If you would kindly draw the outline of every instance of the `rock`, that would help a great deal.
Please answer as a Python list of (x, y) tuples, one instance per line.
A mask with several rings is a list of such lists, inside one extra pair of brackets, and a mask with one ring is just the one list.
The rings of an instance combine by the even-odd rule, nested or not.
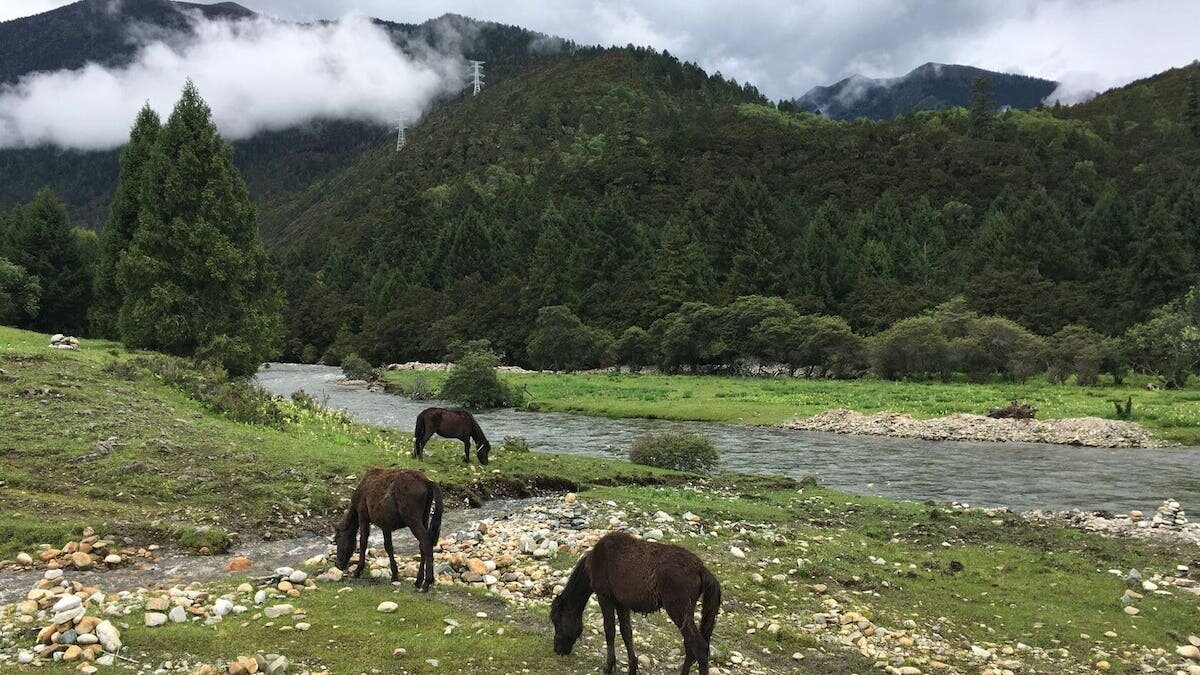
[(1180, 656), (1193, 660), (1200, 661), (1200, 647), (1190, 644), (1177, 647), (1176, 653)]
[(64, 661), (71, 662), (79, 660), (83, 655), (83, 649), (76, 645), (70, 645), (63, 654), (62, 659)]
[(146, 610), (153, 612), (165, 612), (170, 606), (170, 602), (168, 598), (164, 597), (151, 597), (146, 602)]
[(1141, 612), (1138, 608), (1131, 606), (1126, 606), (1123, 611), (1126, 615), (1135, 616)]
[(477, 558), (471, 558), (467, 560), (467, 566), (469, 570), (481, 576), (488, 574), (491, 570), (487, 566), (484, 561)]
[(29, 554), (24, 552), (19, 552), (16, 557), (16, 561), (19, 565), (27, 567), (33, 565), (33, 559)]
[(70, 628), (69, 630), (62, 632), (59, 637), (59, 643), (62, 644), (71, 645), (76, 644), (79, 636), (78, 631)]
[(225, 566), (225, 570), (229, 572), (240, 572), (249, 570), (252, 566), (251, 560), (244, 556), (237, 556), (229, 561)]
[(574, 505), (577, 501), (577, 496), (574, 492), (569, 492), (564, 495), (564, 502), (569, 505)]
[(398, 610), (398, 604), (394, 602), (390, 601), (385, 601), (380, 603), (377, 607), (377, 611), (383, 613), (392, 613)]
[(286, 672), (289, 665), (288, 659), (284, 656), (279, 656), (271, 661), (266, 670), (269, 675)]
[(80, 607), (82, 603), (78, 595), (68, 594), (59, 599), (53, 606), (53, 611), (58, 612), (75, 609)]
[(645, 533), (644, 538), (649, 540), (660, 541), (664, 538), (664, 534), (663, 530), (655, 528), (650, 530)]
[(739, 559), (744, 559), (746, 556), (745, 552), (737, 546), (732, 546), (729, 551), (732, 556)]
[(263, 610), (263, 615), (268, 618), (272, 618), (272, 619), (292, 614), (294, 610), (293, 604), (277, 604)]
[(222, 617), (228, 614), (233, 608), (233, 604), (229, 599), (221, 598), (214, 603), (213, 610), (214, 616)]
[(1138, 584), (1141, 580), (1141, 573), (1135, 568), (1131, 569), (1126, 577), (1126, 581), (1127, 585), (1132, 586)]
[(84, 615), (85, 611), (83, 607), (75, 607), (77, 608), (62, 611), (55, 614), (53, 618), (54, 623), (59, 624), (66, 624), (74, 622), (75, 620)]
[(306, 622), (300, 622), (295, 624), (295, 629), (301, 631), (306, 631), (311, 628), (311, 624)]
[(318, 575), (317, 578), (319, 580), (336, 582), (341, 580), (344, 576), (345, 572), (335, 567), (333, 567)]
[(86, 633), (77, 635), (76, 643), (82, 646), (86, 646), (96, 644), (99, 642), (98, 636), (90, 633)]
[(31, 664), (35, 660), (35, 656), (33, 652), (26, 650), (21, 650), (18, 654), (17, 661), (19, 665)]
[(159, 612), (147, 612), (144, 616), (144, 624), (148, 627), (155, 627), (163, 625), (168, 621), (167, 615)]
[(182, 623), (186, 621), (187, 617), (186, 610), (180, 606), (175, 606), (168, 612), (168, 617), (172, 623)]
[(299, 570), (295, 570), (288, 578), (289, 581), (294, 584), (303, 584), (307, 580), (308, 576), (306, 572)]
[(108, 554), (104, 559), (104, 563), (107, 565), (117, 565), (121, 564), (123, 560), (121, 556), (117, 554)]
[(1195, 635), (1191, 635), (1188, 639), (1189, 643), (1194, 646), (1200, 647), (1200, 637)]
[(49, 569), (44, 573), (43, 578), (50, 581), (61, 579), (63, 576), (63, 570), (59, 569)]

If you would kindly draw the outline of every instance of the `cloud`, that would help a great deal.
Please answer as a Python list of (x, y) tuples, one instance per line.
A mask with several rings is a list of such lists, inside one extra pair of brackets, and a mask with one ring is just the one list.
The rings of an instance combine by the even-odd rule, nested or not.
[(92, 63), (78, 70), (33, 74), (0, 91), (0, 148), (49, 144), (88, 150), (112, 148), (124, 143), (137, 110), (146, 100), (165, 117), (189, 77), (212, 108), (215, 123), (229, 139), (245, 138), (263, 130), (283, 129), (324, 117), (392, 123), (399, 117), (415, 121), (437, 96), (462, 88), (464, 65), (460, 58), (431, 53), (428, 49), (411, 50), (418, 56), (408, 56), (393, 44), (387, 32), (360, 16), (325, 24), (296, 25), (262, 18), (246, 21), (212, 21), (196, 16), (191, 38), (157, 39), (142, 48), (130, 66), (110, 69)]

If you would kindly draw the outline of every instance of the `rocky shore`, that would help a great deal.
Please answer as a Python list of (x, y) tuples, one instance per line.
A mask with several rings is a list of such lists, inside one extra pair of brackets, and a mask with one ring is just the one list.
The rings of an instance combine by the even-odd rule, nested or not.
[(1148, 430), (1136, 423), (1091, 417), (1047, 420), (1012, 419), (996, 419), (978, 415), (961, 413), (930, 419), (917, 419), (905, 414), (890, 412), (866, 414), (850, 410), (835, 409), (806, 418), (788, 422), (781, 426), (788, 429), (837, 433), (955, 441), (1048, 443), (1107, 448), (1161, 447)]

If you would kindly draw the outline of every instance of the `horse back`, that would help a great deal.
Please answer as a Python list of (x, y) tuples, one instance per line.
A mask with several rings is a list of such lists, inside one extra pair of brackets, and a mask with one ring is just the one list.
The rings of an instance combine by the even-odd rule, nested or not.
[(703, 563), (695, 554), (680, 546), (644, 541), (621, 531), (603, 536), (586, 558), (593, 589), (598, 595), (608, 596), (619, 605), (640, 613), (650, 613), (663, 608), (664, 602), (677, 598), (686, 598), (694, 601), (700, 594)]
[(406, 525), (403, 515), (397, 508), (397, 504), (405, 504), (415, 498), (423, 498), (431, 482), (422, 472), (414, 470), (372, 467), (364, 476), (352, 497), (351, 508), (357, 509), (361, 516), (365, 515), (371, 523), (385, 529), (394, 530)]

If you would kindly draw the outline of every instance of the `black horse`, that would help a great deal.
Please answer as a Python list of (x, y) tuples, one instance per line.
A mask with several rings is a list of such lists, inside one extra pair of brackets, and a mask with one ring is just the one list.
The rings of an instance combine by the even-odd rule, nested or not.
[(432, 436), (436, 434), (444, 438), (453, 438), (462, 441), (464, 445), (464, 463), (470, 463), (470, 446), (473, 439), (476, 445), (476, 455), (481, 465), (487, 465), (489, 460), (490, 444), (479, 425), (468, 411), (461, 409), (435, 408), (427, 408), (419, 414), (415, 423), (413, 457), (419, 459), (423, 456), (424, 447)]

